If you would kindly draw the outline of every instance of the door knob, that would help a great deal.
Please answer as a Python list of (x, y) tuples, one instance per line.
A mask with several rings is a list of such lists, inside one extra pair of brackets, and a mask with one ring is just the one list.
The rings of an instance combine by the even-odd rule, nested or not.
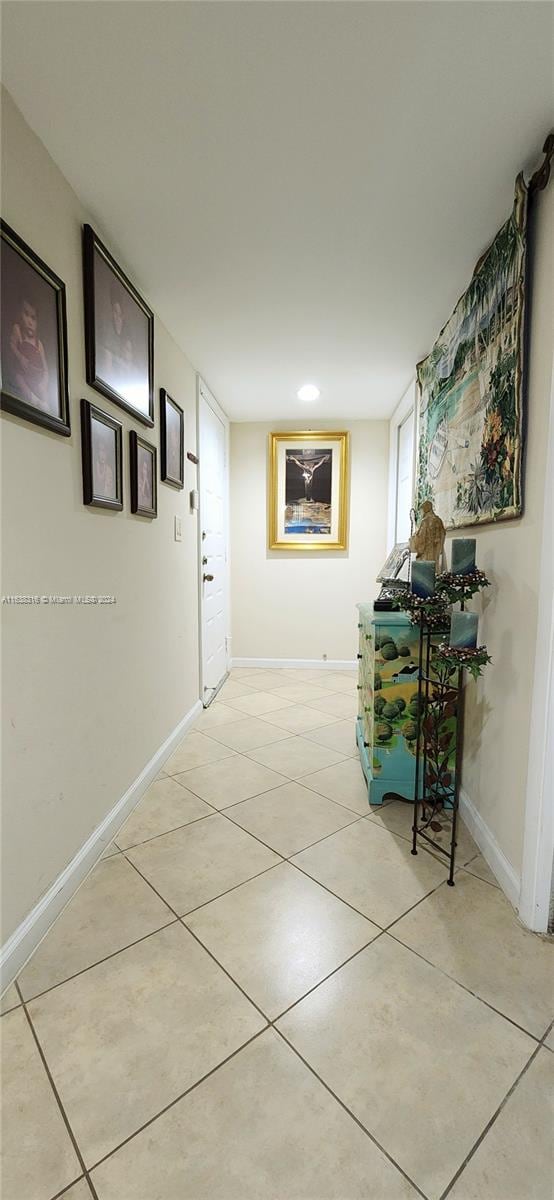
[(205, 582), (209, 582), (213, 581), (214, 577), (213, 574), (208, 574), (204, 573), (203, 576), (203, 581)]

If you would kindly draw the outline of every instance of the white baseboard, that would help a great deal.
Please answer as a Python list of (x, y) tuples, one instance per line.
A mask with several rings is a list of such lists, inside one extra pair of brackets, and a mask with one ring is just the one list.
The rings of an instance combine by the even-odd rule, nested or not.
[(503, 891), (517, 911), (519, 905), (521, 881), (517, 873), (501, 849), (496, 839), (472, 801), (464, 789), (460, 788), (459, 802), (460, 806), (460, 815)]
[(352, 670), (357, 668), (357, 660), (325, 660), (252, 658), (238, 658), (231, 659), (231, 667), (239, 667), (261, 669), (319, 669), (336, 671), (345, 670)]
[(156, 752), (126, 792), (117, 802), (40, 900), (6, 942), (0, 952), (1, 992), (5, 989), (19, 973), (84, 880), (115, 836), (186, 733), (202, 711), (202, 706), (199, 699)]

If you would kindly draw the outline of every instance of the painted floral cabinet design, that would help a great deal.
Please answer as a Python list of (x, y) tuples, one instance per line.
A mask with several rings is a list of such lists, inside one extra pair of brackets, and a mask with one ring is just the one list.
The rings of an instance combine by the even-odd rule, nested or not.
[(381, 804), (386, 793), (395, 792), (409, 799), (413, 799), (418, 706), (418, 677), (419, 631), (402, 612), (374, 612), (372, 604), (359, 604), (359, 652), (357, 740), (363, 770), (368, 784), (369, 804)]

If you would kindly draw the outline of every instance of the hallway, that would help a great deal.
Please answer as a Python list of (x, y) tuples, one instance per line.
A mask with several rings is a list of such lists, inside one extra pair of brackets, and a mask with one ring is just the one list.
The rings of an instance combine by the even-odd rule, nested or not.
[(411, 807), (394, 801), (370, 812), (354, 741), (355, 672), (237, 669), (172, 757), (3, 1000), (5, 1200), (91, 1200), (243, 1200), (406, 1200), (419, 1194), (432, 1200), (544, 1200), (550, 1189), (548, 1105), (554, 1068), (549, 946), (521, 926), (465, 828), (461, 827), (455, 890), (445, 887), (446, 866), (430, 853), (410, 854)]

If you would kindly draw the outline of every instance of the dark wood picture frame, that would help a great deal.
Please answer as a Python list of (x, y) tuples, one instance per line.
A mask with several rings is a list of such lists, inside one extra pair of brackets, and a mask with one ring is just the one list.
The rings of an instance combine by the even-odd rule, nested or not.
[[(157, 447), (132, 430), (129, 434), (130, 462), (131, 506), (131, 513), (151, 518), (156, 518), (158, 514), (157, 507)], [(139, 447), (147, 450), (152, 456), (152, 506), (148, 507), (140, 503), (138, 456)]]
[[(161, 479), (169, 485), (179, 490), (184, 489), (184, 411), (173, 399), (164, 388), (160, 388), (160, 439), (161, 461)], [(180, 425), (179, 461), (179, 476), (172, 475), (168, 468), (168, 439), (167, 410), (169, 406), (178, 414)]]
[[(87, 382), (103, 395), (133, 415), (136, 419), (149, 426), (154, 426), (154, 314), (90, 225), (83, 225), (83, 262), (85, 329), (86, 367)], [(99, 374), (97, 362), (97, 340), (95, 302), (95, 257), (98, 253), (109, 269), (126, 292), (132, 303), (136, 305), (147, 319), (148, 329), (148, 414), (144, 413), (113, 387)]]
[(55, 273), (23, 240), (4, 220), (0, 220), (0, 235), (2, 242), (9, 246), (49, 285), (54, 289), (56, 308), (57, 358), (60, 410), (59, 416), (43, 410), (24, 400), (8, 387), (3, 370), (0, 407), (4, 410), (35, 424), (46, 428), (63, 436), (71, 436), (68, 379), (66, 292), (64, 283)]
[[(81, 399), (81, 408), (82, 476), (83, 480), (83, 504), (121, 511), (123, 508), (123, 427), (119, 421), (87, 400)], [(95, 493), (93, 473), (93, 442), (92, 419), (100, 422), (113, 431), (115, 437), (116, 497), (112, 499)]]

